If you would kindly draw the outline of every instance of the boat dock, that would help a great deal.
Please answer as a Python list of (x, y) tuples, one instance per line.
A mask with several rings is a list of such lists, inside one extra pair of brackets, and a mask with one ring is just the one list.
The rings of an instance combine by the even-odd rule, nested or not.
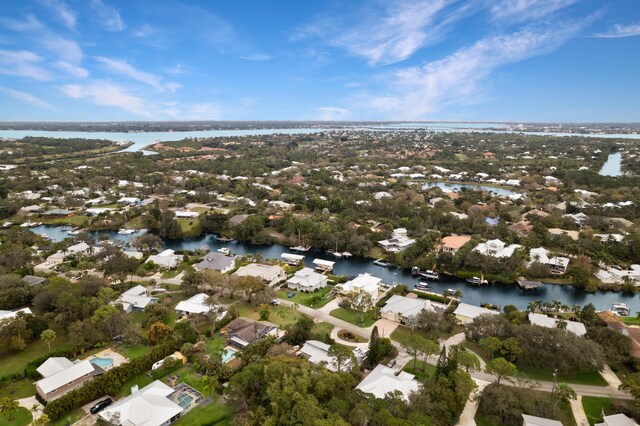
[(533, 281), (527, 280), (523, 278), (521, 278), (517, 280), (517, 282), (520, 287), (521, 288), (526, 291), (529, 290), (535, 290), (541, 286), (543, 285), (543, 283), (539, 281)]

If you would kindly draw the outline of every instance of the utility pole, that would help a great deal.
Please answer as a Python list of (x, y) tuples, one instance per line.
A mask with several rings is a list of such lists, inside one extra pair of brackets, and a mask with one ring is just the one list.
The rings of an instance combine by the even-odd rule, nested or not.
[(552, 394), (553, 395), (555, 391), (557, 376), (558, 369), (557, 368), (554, 370), (553, 377)]

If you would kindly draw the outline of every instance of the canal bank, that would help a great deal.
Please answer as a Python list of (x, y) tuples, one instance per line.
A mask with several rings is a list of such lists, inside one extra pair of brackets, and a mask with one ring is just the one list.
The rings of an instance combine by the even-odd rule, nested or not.
[[(442, 294), (450, 289), (462, 292), (462, 302), (477, 305), (489, 303), (503, 307), (510, 304), (525, 310), (529, 303), (536, 301), (550, 302), (559, 301), (567, 306), (593, 304), (599, 310), (609, 310), (614, 303), (626, 303), (633, 312), (640, 309), (640, 301), (636, 295), (602, 291), (588, 293), (581, 289), (566, 285), (546, 284), (533, 291), (524, 291), (516, 284), (496, 284), (481, 286), (472, 286), (463, 279), (441, 275), (440, 281), (430, 281), (429, 285), (433, 292)], [(334, 261), (334, 275), (354, 276), (365, 273), (381, 278), (384, 283), (402, 283), (412, 290), (423, 278), (412, 275), (410, 270), (376, 265), (373, 260), (355, 256), (348, 258), (336, 258), (324, 250), (312, 249), (303, 254), (305, 266), (314, 268), (313, 259), (321, 259)], [(290, 248), (278, 244), (260, 245), (237, 241), (225, 242), (218, 241), (214, 234), (207, 234), (195, 239), (185, 240), (164, 240), (165, 248), (194, 251), (202, 248), (214, 251), (224, 247), (237, 255), (259, 255), (264, 259), (281, 259), (282, 253), (291, 253)], [(34, 232), (46, 236), (55, 242), (71, 236), (60, 226), (43, 225), (30, 229)], [(89, 232), (96, 241), (103, 239), (116, 240), (124, 243), (142, 234), (125, 235), (119, 234), (115, 231)]]

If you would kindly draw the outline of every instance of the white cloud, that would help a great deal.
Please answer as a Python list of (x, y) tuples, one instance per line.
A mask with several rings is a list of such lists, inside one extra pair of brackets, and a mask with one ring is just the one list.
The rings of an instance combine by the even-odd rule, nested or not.
[(77, 18), (77, 14), (62, 0), (42, 0), (42, 3), (55, 13), (65, 26), (70, 29), (75, 29)]
[(345, 119), (349, 116), (351, 112), (349, 109), (338, 107), (318, 107), (314, 109), (316, 111), (316, 115), (315, 119), (323, 121), (340, 121)]
[(126, 27), (122, 19), (118, 10), (112, 7), (105, 4), (103, 0), (91, 0), (90, 4), (96, 14), (98, 19), (103, 26), (105, 28), (110, 31), (121, 31)]
[(173, 92), (181, 86), (176, 83), (162, 83), (162, 77), (157, 75), (136, 69), (124, 60), (97, 56), (95, 59), (104, 65), (105, 68), (109, 71), (116, 74), (123, 75), (131, 79), (148, 85), (160, 91), (168, 91)]
[(256, 53), (257, 54), (252, 54), (240, 57), (241, 59), (249, 61), (267, 61), (272, 59), (272, 56), (266, 54)]
[(73, 40), (50, 34), (49, 34), (39, 39), (42, 46), (56, 54), (60, 58), (69, 63), (77, 64), (81, 62), (83, 57), (83, 52), (79, 44)]
[(74, 99), (85, 99), (93, 104), (103, 106), (115, 107), (131, 113), (153, 119), (153, 115), (149, 111), (149, 105), (141, 98), (128, 93), (124, 87), (107, 81), (92, 81), (85, 84), (71, 84), (60, 87), (60, 90), (67, 96)]
[(45, 109), (53, 109), (53, 107), (49, 104), (37, 97), (28, 93), (5, 87), (0, 86), (0, 92), (1, 92), (13, 98), (33, 105)]
[(569, 6), (580, 0), (498, 0), (500, 1), (489, 0), (490, 10), (496, 19), (521, 22), (526, 21), (532, 21), (553, 13), (559, 10)]
[(43, 24), (38, 21), (33, 15), (27, 15), (24, 20), (19, 20), (4, 18), (0, 19), (0, 23), (5, 27), (13, 31), (30, 33), (36, 31), (40, 30), (44, 28)]
[(89, 71), (85, 68), (74, 65), (64, 61), (59, 61), (54, 64), (55, 67), (71, 76), (75, 78), (82, 79), (89, 77)]
[(640, 36), (640, 24), (628, 24), (630, 25), (617, 24), (607, 31), (603, 33), (597, 34), (596, 33), (595, 37), (602, 38), (616, 38), (636, 36)]
[(155, 28), (154, 28), (148, 24), (144, 24), (140, 29), (133, 31), (133, 35), (137, 37), (147, 37), (156, 33), (156, 32)]
[(188, 72), (182, 64), (178, 63), (174, 66), (169, 68), (167, 68), (163, 71), (170, 75), (175, 76), (186, 74)]
[(42, 58), (38, 55), (29, 51), (18, 51), (0, 50), (0, 74), (10, 75), (43, 81), (51, 79), (51, 75), (45, 68), (41, 66)]
[(452, 105), (472, 104), (479, 101), (478, 94), (485, 90), (483, 84), (495, 70), (507, 64), (520, 61), (552, 51), (577, 34), (587, 21), (580, 23), (555, 24), (542, 28), (528, 27), (509, 35), (494, 36), (480, 40), (468, 47), (463, 48), (444, 58), (421, 66), (402, 69), (395, 72), (392, 76), (390, 94), (380, 96), (366, 97), (365, 102), (375, 110), (383, 112), (394, 118), (423, 118), (434, 112)]

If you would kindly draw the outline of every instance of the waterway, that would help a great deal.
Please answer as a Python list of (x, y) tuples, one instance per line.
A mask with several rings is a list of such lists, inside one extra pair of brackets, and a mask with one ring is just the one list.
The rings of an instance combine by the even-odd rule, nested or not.
[(620, 152), (609, 154), (607, 160), (601, 169), (599, 174), (603, 176), (621, 176), (621, 168), (622, 156)]
[(426, 189), (435, 187), (439, 187), (444, 191), (449, 191), (458, 192), (464, 188), (467, 188), (476, 191), (487, 191), (499, 196), (509, 196), (518, 195), (518, 193), (514, 191), (502, 188), (498, 188), (484, 185), (463, 183), (435, 182), (427, 182), (422, 185), (422, 189)]
[[(534, 291), (524, 292), (515, 284), (497, 284), (480, 287), (473, 287), (460, 278), (442, 276), (439, 282), (429, 282), (433, 292), (442, 293), (450, 289), (462, 291), (462, 302), (478, 305), (482, 303), (492, 303), (502, 306), (511, 304), (525, 310), (530, 302), (540, 300), (547, 302), (558, 300), (569, 306), (576, 304), (583, 305), (593, 303), (599, 311), (610, 309), (613, 303), (625, 302), (633, 312), (640, 309), (640, 301), (637, 296), (612, 292), (604, 292), (588, 293), (570, 286), (547, 284)], [(338, 275), (355, 276), (364, 272), (380, 278), (385, 283), (401, 282), (411, 288), (422, 279), (412, 276), (410, 271), (392, 267), (382, 267), (374, 264), (373, 260), (356, 256), (337, 259), (325, 251), (312, 249), (305, 254), (304, 264), (313, 268), (313, 260), (318, 258), (336, 262), (334, 268), (334, 273)], [(238, 255), (259, 254), (265, 259), (280, 259), (281, 253), (294, 253), (289, 248), (277, 244), (269, 245), (255, 245), (238, 241), (228, 242), (220, 242), (211, 233), (196, 239), (184, 240), (165, 240), (165, 248), (176, 250), (196, 250), (204, 247), (214, 251), (223, 247), (229, 248), (231, 252)], [(54, 243), (70, 236), (62, 227), (44, 225), (30, 229), (34, 232), (48, 236)], [(95, 232), (90, 234), (96, 239), (105, 238), (126, 242), (138, 235), (121, 235), (114, 231), (108, 232)]]

